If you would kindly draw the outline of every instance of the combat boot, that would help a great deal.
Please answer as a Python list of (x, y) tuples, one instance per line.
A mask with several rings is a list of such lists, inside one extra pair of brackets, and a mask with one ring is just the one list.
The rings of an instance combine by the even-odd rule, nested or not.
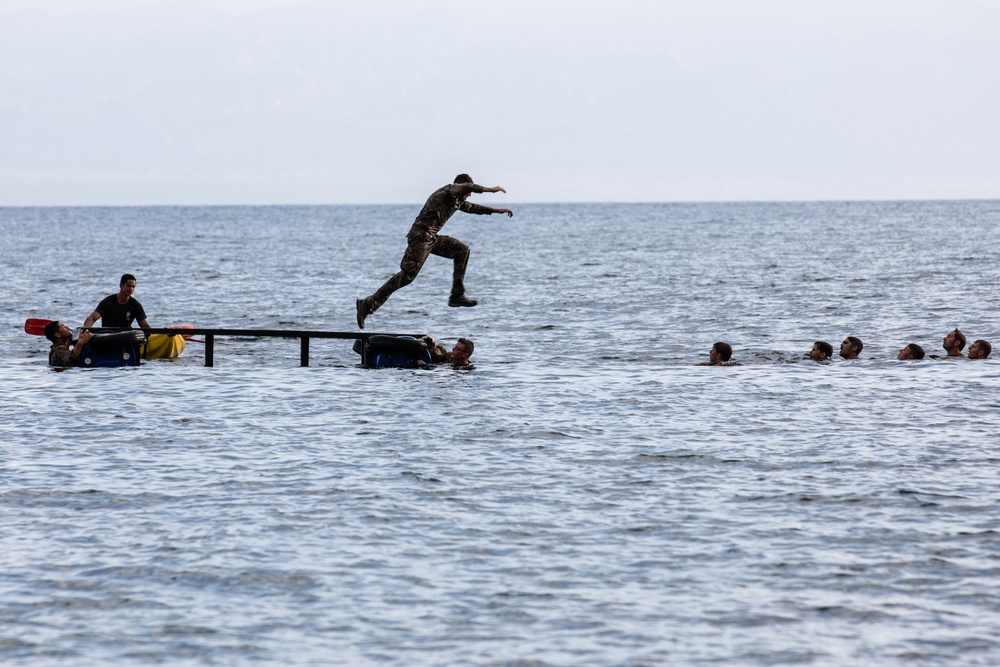
[(449, 298), (448, 305), (451, 307), (472, 307), (476, 306), (478, 302), (476, 300), (470, 299), (463, 295), (457, 296), (453, 295)]

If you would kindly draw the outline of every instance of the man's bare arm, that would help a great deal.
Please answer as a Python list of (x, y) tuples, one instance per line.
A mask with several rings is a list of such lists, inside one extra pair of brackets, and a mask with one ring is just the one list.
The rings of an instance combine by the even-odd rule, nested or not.
[(71, 356), (73, 360), (78, 360), (83, 348), (93, 337), (93, 333), (88, 330), (82, 331), (78, 340), (71, 352)]

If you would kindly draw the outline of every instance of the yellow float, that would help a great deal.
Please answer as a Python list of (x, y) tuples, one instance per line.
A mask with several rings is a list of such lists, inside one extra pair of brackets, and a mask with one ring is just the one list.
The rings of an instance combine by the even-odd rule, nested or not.
[[(148, 335), (146, 344), (141, 348), (140, 355), (142, 359), (170, 359), (178, 357), (185, 350), (187, 336), (180, 334), (162, 334), (154, 333)], [(176, 328), (194, 328), (190, 325), (183, 325)]]

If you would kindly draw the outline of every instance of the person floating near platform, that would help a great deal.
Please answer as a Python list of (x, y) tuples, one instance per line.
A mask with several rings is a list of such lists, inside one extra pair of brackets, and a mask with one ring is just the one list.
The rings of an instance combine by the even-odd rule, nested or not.
[(407, 246), (400, 264), (400, 270), (372, 295), (356, 300), (356, 315), (358, 327), (364, 329), (366, 318), (380, 308), (392, 293), (410, 283), (415, 279), (429, 255), (433, 254), (454, 260), (453, 283), (448, 305), (454, 307), (474, 307), (478, 301), (465, 297), (464, 276), (470, 252), (468, 246), (456, 239), (438, 233), (456, 210), (479, 215), (502, 214), (512, 217), (514, 212), (505, 208), (493, 208), (468, 202), (468, 197), (473, 193), (507, 193), (501, 186), (485, 187), (474, 183), (470, 175), (462, 173), (457, 176), (452, 184), (445, 185), (431, 194), (416, 218), (407, 235)]
[(93, 313), (87, 317), (83, 325), (84, 329), (89, 328), (100, 319), (103, 327), (109, 327), (132, 328), (132, 321), (138, 321), (140, 328), (151, 328), (142, 305), (132, 296), (136, 288), (136, 279), (134, 275), (126, 273), (120, 278), (120, 289), (118, 293), (109, 295), (100, 302)]
[(963, 350), (967, 341), (966, 337), (957, 327), (951, 331), (947, 333), (943, 340), (942, 346), (949, 357), (963, 357)]
[(428, 368), (443, 364), (449, 364), (456, 368), (472, 369), (470, 358), (474, 350), (474, 343), (466, 338), (458, 338), (450, 353), (431, 337), (426, 335), (419, 338), (403, 335), (392, 335), (374, 334), (366, 340), (356, 340), (353, 346), (355, 352), (362, 355), (363, 365), (370, 368)]
[(816, 341), (809, 353), (810, 359), (819, 362), (827, 361), (831, 359), (833, 355), (833, 350), (832, 346), (829, 342), (821, 341)]
[(447, 360), (455, 368), (467, 367), (471, 366), (470, 358), (474, 351), (474, 343), (469, 339), (463, 338), (459, 338), (449, 354)]
[(847, 360), (857, 359), (862, 351), (864, 346), (862, 341), (858, 338), (853, 336), (849, 336), (842, 342), (839, 353), (841, 357)]
[(987, 341), (982, 339), (977, 339), (970, 347), (968, 357), (970, 359), (987, 359), (990, 357), (992, 350), (991, 344)]
[[(438, 344), (434, 339), (429, 336), (424, 336), (422, 339), (431, 357), (432, 364), (449, 363), (456, 367), (470, 366), (470, 358), (474, 350), (474, 344), (470, 339), (464, 338), (458, 338), (450, 353), (444, 347)], [(424, 362), (418, 362), (418, 365), (429, 365)]]
[(925, 356), (925, 352), (921, 346), (915, 343), (909, 343), (900, 350), (897, 355), (897, 360), (922, 360)]
[(720, 341), (713, 344), (709, 352), (709, 361), (702, 365), (716, 366), (737, 365), (731, 359), (733, 351), (732, 346), (725, 342)]
[(81, 353), (84, 347), (93, 337), (93, 333), (88, 330), (83, 330), (78, 340), (72, 341), (72, 331), (64, 323), (57, 321), (52, 321), (44, 327), (44, 334), (52, 344), (49, 355), (49, 366), (68, 367), (78, 366)]

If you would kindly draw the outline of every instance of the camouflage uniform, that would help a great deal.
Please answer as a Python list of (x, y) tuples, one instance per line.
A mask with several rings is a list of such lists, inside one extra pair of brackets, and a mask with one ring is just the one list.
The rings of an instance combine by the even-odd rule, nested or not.
[(72, 358), (72, 350), (75, 345), (72, 341), (68, 344), (53, 344), (50, 351), (49, 362), (50, 366), (65, 367), (76, 366), (78, 361)]
[(407, 247), (400, 264), (400, 270), (372, 295), (365, 299), (371, 313), (375, 311), (397, 290), (413, 281), (418, 274), (428, 256), (433, 254), (454, 260), (453, 281), (451, 296), (456, 298), (464, 295), (464, 276), (469, 256), (469, 248), (463, 243), (449, 236), (439, 236), (438, 232), (456, 211), (486, 216), (495, 212), (490, 208), (461, 200), (464, 195), (484, 192), (483, 186), (471, 183), (453, 183), (440, 188), (431, 195), (416, 218), (407, 235)]

